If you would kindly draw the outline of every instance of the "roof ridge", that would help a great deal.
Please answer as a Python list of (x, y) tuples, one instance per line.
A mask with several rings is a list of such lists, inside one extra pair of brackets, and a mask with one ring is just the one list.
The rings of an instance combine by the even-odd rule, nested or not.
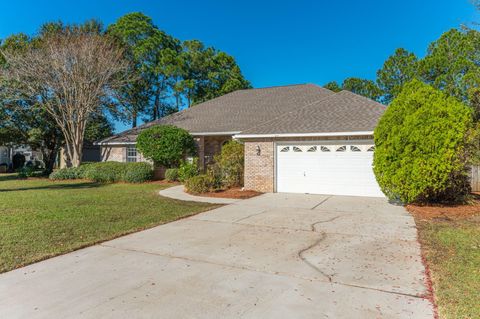
[(354, 96), (354, 97), (370, 101), (375, 103), (384, 108), (385, 108), (388, 106), (378, 101), (374, 100), (370, 98), (353, 92), (348, 90), (342, 89), (342, 90), (336, 93), (337, 94), (346, 94)]
[(317, 86), (322, 88), (324, 88), (316, 84), (310, 83), (298, 83), (296, 84), (277, 85), (262, 87), (254, 88), (250, 88), (235, 90), (237, 91), (256, 90), (268, 89), (275, 88), (290, 87), (295, 86), (299, 86), (312, 85)]

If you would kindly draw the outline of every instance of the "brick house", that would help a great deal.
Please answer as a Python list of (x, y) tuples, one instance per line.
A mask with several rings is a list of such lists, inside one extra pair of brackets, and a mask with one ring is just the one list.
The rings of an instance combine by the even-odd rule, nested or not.
[(173, 125), (186, 129), (194, 136), (198, 150), (199, 164), (203, 169), (220, 150), (224, 143), (233, 138), (245, 144), (245, 188), (265, 192), (284, 192), (371, 196), (383, 196), (372, 172), (373, 149), (373, 131), (380, 117), (385, 110), (385, 106), (369, 99), (346, 91), (336, 93), (316, 85), (305, 84), (255, 89), (239, 90), (197, 105), (182, 111), (113, 136), (99, 142), (103, 161), (145, 161), (136, 150), (135, 144), (136, 137), (140, 131), (153, 125)]

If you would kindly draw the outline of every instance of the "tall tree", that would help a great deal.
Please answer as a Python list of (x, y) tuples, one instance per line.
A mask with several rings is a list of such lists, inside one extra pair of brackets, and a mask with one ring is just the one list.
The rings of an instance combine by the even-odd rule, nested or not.
[(356, 78), (350, 77), (352, 78), (347, 78), (343, 81), (342, 86), (343, 89), (366, 97), (379, 102), (382, 95), (382, 90), (371, 80)]
[(390, 56), (384, 63), (381, 69), (377, 71), (377, 81), (378, 86), (384, 93), (382, 99), (385, 104), (389, 104), (401, 91), (404, 85), (417, 77), (418, 71), (418, 59), (414, 54), (402, 48), (398, 48), (393, 55)]
[[(21, 93), (16, 93), (12, 95), (11, 92), (16, 90), (16, 83), (1, 78), (0, 93), (0, 144), (21, 145), (28, 145), (32, 148), (41, 152), (45, 166), (46, 173), (50, 173), (53, 169), (56, 159), (57, 154), (63, 143), (63, 137), (62, 132), (49, 113), (45, 109), (41, 101), (32, 96)], [(35, 46), (39, 39), (37, 38), (31, 38), (24, 34), (18, 34), (8, 37), (1, 45), (0, 50), (14, 52), (20, 55), (31, 46)], [(6, 67), (6, 62), (2, 55), (0, 55), (0, 68)]]
[(469, 91), (473, 88), (480, 87), (480, 32), (473, 30), (464, 30), (452, 29), (443, 34), (439, 39), (429, 45), (427, 56), (419, 62), (419, 70), (422, 80), (435, 87), (463, 101), (468, 102), (470, 94)]
[(95, 32), (86, 31), (78, 26), (68, 26), (61, 30), (45, 35), (37, 45), (29, 47), (23, 52), (8, 50), (3, 51), (6, 61), (6, 67), (1, 74), (4, 79), (16, 84), (15, 89), (10, 91), (13, 97), (20, 94), (34, 98), (54, 120), (62, 132), (65, 140), (65, 148), (67, 157), (71, 162), (67, 163), (76, 167), (80, 165), (83, 151), (84, 134), (88, 120), (92, 113), (97, 112), (105, 102), (111, 100), (113, 95), (125, 82), (127, 77), (128, 63), (123, 56), (123, 51), (108, 38)]
[(188, 107), (239, 89), (251, 88), (250, 84), (243, 76), (239, 67), (235, 62), (234, 58), (224, 52), (219, 51), (211, 47), (205, 47), (203, 43), (197, 40), (191, 40), (183, 42), (183, 51), (181, 55), (181, 60), (182, 66), (181, 71), (182, 79), (176, 86), (177, 90), (182, 91), (186, 97)]
[(132, 127), (136, 127), (139, 116), (146, 113), (153, 120), (165, 114), (168, 106), (167, 100), (172, 87), (171, 79), (174, 68), (169, 64), (177, 62), (170, 56), (179, 54), (180, 48), (179, 41), (159, 30), (150, 18), (139, 12), (128, 14), (120, 18), (113, 24), (108, 27), (107, 33), (117, 39), (125, 49), (126, 55), (131, 62), (132, 72), (136, 74), (136, 78), (125, 86), (122, 90), (123, 96), (122, 104), (124, 112), (127, 116), (123, 118), (131, 121)]

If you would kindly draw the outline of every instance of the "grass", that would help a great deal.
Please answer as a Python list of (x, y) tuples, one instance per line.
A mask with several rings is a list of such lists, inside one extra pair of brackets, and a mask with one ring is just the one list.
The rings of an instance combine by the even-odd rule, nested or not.
[(430, 267), (435, 298), (438, 308), (440, 318), (480, 318), (480, 215), (457, 219), (446, 218), (416, 219), (419, 230), (419, 236), (427, 263)]
[(67, 181), (55, 182), (44, 179), (18, 180), (14, 175), (0, 175), (0, 272), (8, 271), (41, 260), (133, 232), (176, 220), (215, 207), (211, 204), (176, 201), (159, 196), (158, 191), (169, 186), (156, 183), (134, 184), (102, 184), (86, 181)]

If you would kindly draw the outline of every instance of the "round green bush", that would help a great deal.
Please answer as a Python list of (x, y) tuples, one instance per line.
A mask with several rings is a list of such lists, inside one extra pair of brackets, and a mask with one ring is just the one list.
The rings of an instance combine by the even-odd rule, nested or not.
[(126, 163), (126, 167), (122, 181), (133, 183), (141, 183), (153, 180), (153, 172), (152, 165), (148, 163), (142, 162), (136, 163)]
[(185, 181), (185, 188), (187, 192), (194, 194), (199, 194), (209, 192), (213, 190), (215, 182), (214, 178), (210, 175), (202, 174), (203, 175), (199, 175), (192, 177)]
[(170, 168), (165, 171), (165, 178), (166, 180), (171, 182), (179, 180), (178, 179), (178, 169), (176, 168)]
[(163, 126), (153, 126), (142, 131), (137, 138), (137, 148), (145, 158), (152, 160), (156, 164), (158, 164), (167, 168), (178, 167), (182, 159), (187, 155), (193, 155), (195, 151), (195, 143), (193, 138), (186, 130), (170, 125), (165, 125)]
[(468, 159), (468, 139), (473, 123), (471, 110), (459, 101), (415, 79), (406, 85), (401, 93), (387, 108), (374, 132), (375, 143), (374, 164), (374, 171), (378, 182), (383, 192), (391, 199), (399, 199), (404, 202), (422, 202), (453, 201), (462, 200), (470, 191), (467, 171)]

